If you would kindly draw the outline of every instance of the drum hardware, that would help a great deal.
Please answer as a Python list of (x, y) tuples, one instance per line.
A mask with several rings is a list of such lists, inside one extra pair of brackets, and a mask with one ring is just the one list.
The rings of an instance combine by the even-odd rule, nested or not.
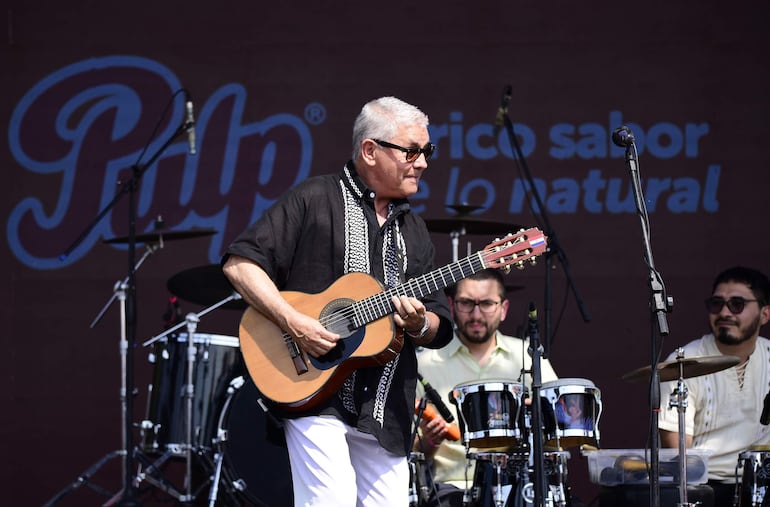
[[(503, 507), (507, 499), (508, 491), (504, 492), (503, 483), (503, 472), (509, 469), (508, 455), (504, 453), (473, 453), (470, 458), (478, 461), (488, 461), (494, 468), (495, 483), (492, 486), (493, 492), (492, 499), (495, 507)], [(482, 485), (476, 486), (474, 484), (473, 492), (471, 496), (475, 501), (483, 501), (483, 495), (480, 489), (483, 488), (483, 482)], [(477, 466), (477, 475), (480, 468)]]
[[(194, 500), (196, 495), (192, 491), (193, 460), (198, 459), (204, 455), (195, 452), (201, 447), (194, 445), (193, 436), (193, 402), (196, 395), (194, 377), (197, 351), (195, 338), (197, 327), (201, 317), (231, 301), (240, 299), (240, 295), (236, 293), (232, 294), (198, 313), (188, 313), (183, 321), (144, 342), (142, 346), (147, 346), (157, 342), (183, 327), (187, 329), (186, 352), (186, 382), (183, 388), (183, 397), (185, 402), (184, 419), (184, 439), (182, 443), (171, 442), (164, 454), (154, 463), (148, 467), (153, 471), (159, 470), (161, 464), (165, 462), (170, 456), (181, 454), (185, 460), (185, 474), (181, 492), (169, 484), (164, 480), (158, 480), (155, 476), (140, 472), (136, 482), (147, 481), (174, 497), (181, 502), (189, 502)], [(152, 421), (143, 421), (139, 427), (156, 429)], [(208, 345), (204, 345), (204, 355), (208, 349)]]
[[(178, 273), (167, 280), (167, 288), (173, 294), (186, 301), (206, 306), (212, 305), (232, 294), (233, 290), (223, 273), (220, 265), (206, 265), (188, 269)], [(227, 309), (245, 310), (247, 303), (239, 298), (230, 301), (221, 307)]]
[(135, 456), (134, 452), (129, 452), (129, 448), (133, 448), (129, 429), (130, 407), (129, 390), (133, 392), (133, 385), (129, 360), (129, 343), (127, 333), (128, 328), (127, 317), (127, 292), (132, 275), (137, 271), (148, 257), (162, 247), (162, 243), (157, 245), (148, 245), (144, 253), (132, 268), (132, 274), (114, 284), (111, 296), (92, 322), (89, 328), (94, 328), (101, 320), (115, 300), (119, 300), (120, 312), (120, 336), (119, 345), (120, 367), (120, 389), (119, 393), (121, 412), (121, 449), (108, 453), (83, 473), (79, 475), (77, 479), (47, 502), (44, 507), (52, 506), (64, 497), (84, 484), (108, 496), (111, 494), (91, 483), (91, 478), (102, 466), (115, 457), (121, 457), (123, 484), (121, 491), (115, 496), (126, 496), (128, 504), (133, 501), (133, 493), (130, 489), (133, 482), (131, 475), (132, 461)]
[[(128, 273), (123, 283), (116, 284), (115, 291), (120, 291), (121, 303), (121, 338), (120, 343), (121, 365), (121, 387), (120, 391), (122, 423), (121, 434), (123, 448), (116, 452), (108, 454), (87, 471), (89, 476), (114, 456), (122, 456), (122, 489), (107, 502), (111, 504), (118, 502), (124, 505), (137, 505), (136, 492), (133, 486), (133, 466), (134, 452), (132, 435), (130, 430), (133, 404), (133, 354), (129, 354), (135, 344), (137, 324), (135, 275), (138, 265), (135, 255), (136, 242), (145, 238), (136, 234), (137, 200), (137, 192), (143, 175), (148, 168), (152, 167), (163, 152), (182, 134), (191, 130), (194, 125), (192, 121), (186, 120), (179, 124), (148, 158), (144, 160), (149, 144), (140, 152), (130, 171), (131, 176), (122, 182), (111, 201), (105, 205), (80, 235), (59, 257), (63, 260), (67, 259), (124, 196), (128, 199), (127, 213), (128, 233), (126, 237)], [(45, 505), (52, 505), (82, 484), (91, 484), (81, 476), (74, 483), (58, 494)], [(175, 91), (169, 99), (169, 106), (180, 97), (189, 99), (189, 92), (183, 88)], [(155, 222), (156, 229), (162, 229), (165, 225), (160, 216)], [(163, 233), (155, 233), (152, 238), (158, 237), (161, 249), (163, 244)], [(150, 141), (156, 141), (154, 134)], [(101, 315), (93, 322), (98, 322)]]
[(766, 507), (770, 501), (770, 447), (766, 445), (758, 445), (750, 448), (740, 453), (736, 466), (735, 475), (736, 480), (734, 502), (735, 507)]
[[(695, 505), (687, 502), (687, 483), (685, 431), (685, 413), (687, 405), (688, 390), (684, 382), (685, 379), (713, 373), (732, 367), (740, 362), (740, 358), (733, 356), (704, 356), (688, 358), (684, 358), (684, 351), (681, 347), (676, 350), (676, 358), (670, 361), (659, 363), (656, 372), (661, 382), (677, 380), (677, 385), (670, 395), (669, 408), (677, 408), (678, 417), (679, 476), (680, 507)], [(645, 366), (632, 371), (622, 376), (624, 380), (635, 382), (644, 382), (648, 381), (652, 372), (652, 366)], [(656, 471), (660, 467), (656, 463)]]
[[(741, 360), (736, 356), (725, 355), (709, 356), (700, 356), (687, 358), (679, 356), (678, 350), (676, 359), (658, 364), (657, 369), (661, 383), (662, 382), (670, 381), (695, 377), (717, 372), (729, 368), (738, 364)], [(647, 382), (650, 378), (651, 366), (645, 366), (624, 374), (621, 379), (631, 382)]]
[[(215, 234), (217, 230), (211, 229), (201, 229), (197, 230), (175, 231), (158, 231), (151, 233), (135, 235), (135, 239), (136, 243), (158, 243), (162, 249), (164, 241), (172, 240), (187, 239), (210, 236)], [(129, 237), (126, 236), (122, 237), (117, 237), (109, 239), (103, 241), (103, 243), (110, 244), (129, 243)]]
[[(443, 233), (449, 233), (451, 238), (454, 263), (458, 260), (459, 238), (466, 235), (484, 235), (505, 234), (511, 230), (517, 231), (523, 228), (522, 226), (508, 223), (480, 219), (469, 214), (481, 209), (480, 206), (460, 204), (447, 206), (457, 212), (456, 216), (448, 218), (430, 219), (425, 220), (426, 226), (430, 232)], [(468, 256), (472, 253), (470, 241), (466, 247)]]
[(418, 452), (411, 452), (408, 461), (410, 475), (409, 498), (409, 507), (416, 507), (426, 505), (429, 498), (430, 492), (428, 487), (424, 479), (422, 467), (425, 462), (425, 458), (424, 453)]
[[(427, 487), (425, 492), (426, 496), (423, 501), (420, 495), (419, 479), (418, 473), (423, 473), (416, 460), (420, 457), (424, 460), (424, 453), (411, 452), (408, 463), (410, 472), (409, 503), (409, 507), (417, 507), (424, 504), (427, 499)], [(424, 396), (415, 402), (415, 417), (412, 426), (411, 442), (415, 442), (418, 434), (419, 425), (427, 406), (428, 400), (428, 396)]]
[[(232, 380), (229, 385), (227, 392), (228, 395), (220, 415), (217, 428), (217, 434), (213, 443), (217, 451), (214, 456), (214, 474), (212, 478), (212, 485), (209, 494), (209, 503), (210, 507), (214, 507), (218, 496), (219, 486), (221, 481), (224, 456), (224, 452), (221, 448), (222, 443), (228, 440), (228, 434), (224, 424), (225, 414), (229, 413), (229, 408), (233, 399), (233, 395), (242, 387), (245, 381), (243, 377), (241, 376)], [(246, 486), (240, 478), (233, 485), (238, 491), (244, 491)]]
[[(463, 503), (464, 507), (499, 507), (503, 506), (520, 507), (533, 505), (535, 493), (533, 461), (528, 453), (518, 452), (510, 453), (483, 452), (469, 454), (468, 459), (476, 462), (473, 486), (465, 492)], [(569, 451), (555, 451), (543, 453), (545, 485), (542, 505), (549, 507), (566, 507), (570, 506), (568, 480), (567, 461), (570, 457)]]

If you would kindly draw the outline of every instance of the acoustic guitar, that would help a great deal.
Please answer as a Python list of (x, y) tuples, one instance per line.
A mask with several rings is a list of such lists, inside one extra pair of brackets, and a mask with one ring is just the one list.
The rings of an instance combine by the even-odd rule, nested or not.
[(316, 358), (306, 354), (289, 334), (285, 333), (272, 321), (250, 306), (244, 313), (239, 328), (240, 346), (249, 374), (262, 394), (288, 412), (308, 410), (327, 400), (342, 384), (352, 371), (364, 367), (386, 364), (400, 352), (403, 344), (403, 330), (394, 325), (392, 297), (402, 295), (419, 298), (447, 287), (486, 268), (502, 268), (508, 271), (513, 264), (522, 270), (526, 262), (534, 264), (535, 258), (546, 250), (546, 238), (538, 228), (530, 228), (494, 241), (478, 252), (392, 288), (384, 289), (380, 283), (368, 274), (355, 272), (344, 275), (322, 292), (311, 294), (294, 291), (284, 291), (280, 294), (298, 311), (318, 319), (326, 329), (341, 336), (335, 347), (325, 355)]

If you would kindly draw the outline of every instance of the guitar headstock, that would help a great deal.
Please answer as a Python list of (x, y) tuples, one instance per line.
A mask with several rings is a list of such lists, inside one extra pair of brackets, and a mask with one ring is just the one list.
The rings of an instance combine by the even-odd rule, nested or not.
[(532, 265), (536, 264), (536, 257), (546, 252), (547, 242), (545, 235), (537, 228), (530, 228), (498, 239), (486, 246), (481, 253), (487, 268), (505, 269), (506, 273), (510, 271), (512, 265), (520, 269), (524, 269), (526, 260)]

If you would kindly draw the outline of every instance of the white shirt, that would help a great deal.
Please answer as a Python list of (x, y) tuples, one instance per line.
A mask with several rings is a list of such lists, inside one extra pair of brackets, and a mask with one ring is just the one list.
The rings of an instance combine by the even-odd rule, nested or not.
[[(751, 355), (747, 364), (742, 389), (739, 384), (736, 367), (705, 375), (684, 379), (688, 394), (685, 415), (685, 433), (693, 436), (693, 447), (714, 451), (708, 460), (708, 479), (735, 483), (739, 454), (752, 446), (770, 444), (770, 427), (759, 424), (764, 399), (770, 387), (770, 340), (759, 337), (754, 351)], [(661, 409), (659, 417), (659, 428), (667, 431), (678, 432), (678, 409), (669, 407), (670, 395), (676, 389), (677, 381), (661, 382)], [(684, 346), (684, 358), (721, 355), (713, 335), (709, 334)], [(666, 360), (676, 360), (676, 353), (672, 352)]]

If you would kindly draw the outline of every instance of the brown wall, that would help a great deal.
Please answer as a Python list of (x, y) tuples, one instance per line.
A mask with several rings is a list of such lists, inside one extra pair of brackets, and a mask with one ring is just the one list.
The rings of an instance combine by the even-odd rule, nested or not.
[[(574, 286), (591, 318), (585, 323), (567, 283), (565, 264), (552, 256), (552, 362), (561, 377), (590, 378), (601, 390), (604, 409), (600, 424), (604, 448), (645, 447), (649, 410), (645, 386), (621, 381), (622, 374), (650, 363), (651, 335), (648, 276), (639, 217), (635, 215), (623, 151), (608, 140), (611, 130), (625, 123), (633, 128), (649, 214), (654, 262), (675, 302), (662, 348), (664, 355), (707, 330), (701, 304), (717, 271), (737, 263), (769, 271), (764, 219), (769, 182), (766, 157), (768, 126), (767, 7), (690, 1), (641, 3), (509, 2), (285, 3), (270, 6), (256, 2), (129, 2), (10, 2), (0, 51), (1, 126), (0, 161), (6, 183), (0, 187), (5, 236), (0, 253), (6, 272), (3, 288), (2, 421), (4, 496), (17, 505), (43, 504), (107, 452), (120, 448), (120, 312), (114, 303), (95, 327), (89, 327), (129, 269), (125, 247), (101, 241), (128, 233), (128, 200), (124, 195), (64, 261), (59, 260), (108, 203), (159, 123), (159, 130), (141, 163), (146, 163), (184, 119), (181, 95), (162, 117), (174, 91), (186, 87), (195, 103), (198, 155), (188, 156), (184, 136), (179, 137), (144, 174), (137, 198), (137, 229), (144, 233), (160, 213), (171, 231), (212, 228), (215, 235), (167, 242), (137, 272), (137, 322), (130, 377), (137, 391), (133, 420), (142, 419), (152, 372), (143, 342), (161, 332), (169, 294), (167, 280), (188, 268), (215, 263), (228, 242), (259, 213), (260, 206), (306, 176), (338, 170), (349, 156), (351, 124), (363, 102), (391, 93), (419, 106), (430, 116), (437, 153), (414, 204), (425, 219), (451, 216), (446, 205), (464, 201), (484, 207), (480, 218), (505, 224), (539, 225), (521, 195), (520, 174), (504, 131), (494, 137), (492, 127), (504, 84), (512, 84), (510, 109), (532, 176), (540, 181), (551, 227), (568, 261)], [(512, 308), (505, 326), (510, 333), (523, 323), (530, 300), (545, 314), (545, 261), (510, 276)], [(202, 317), (198, 331), (236, 337), (240, 310), (219, 309)], [(598, 489), (587, 481), (586, 460), (573, 448), (569, 468), (575, 491), (588, 502)], [(98, 480), (112, 491), (121, 485), (119, 458), (99, 470)], [(451, 261), (450, 235), (436, 232), (437, 265)], [(60, 504), (83, 505), (101, 498), (83, 487)], [(480, 249), (494, 234), (461, 237), (461, 251)], [(182, 315), (205, 307), (182, 300)]]

